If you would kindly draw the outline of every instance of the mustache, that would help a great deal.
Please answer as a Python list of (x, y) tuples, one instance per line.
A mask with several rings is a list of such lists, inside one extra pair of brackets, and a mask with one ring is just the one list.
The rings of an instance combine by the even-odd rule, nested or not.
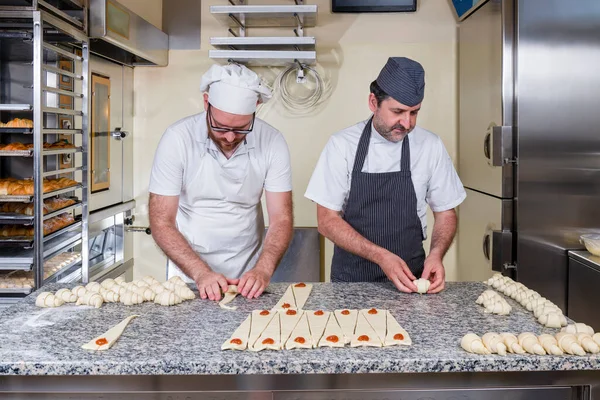
[(396, 130), (400, 130), (403, 133), (409, 130), (404, 127), (405, 126), (399, 125), (393, 125), (390, 129), (390, 131)]

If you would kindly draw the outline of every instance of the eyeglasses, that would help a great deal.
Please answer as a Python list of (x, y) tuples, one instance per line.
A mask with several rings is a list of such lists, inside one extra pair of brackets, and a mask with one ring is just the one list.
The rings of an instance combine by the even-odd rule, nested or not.
[(211, 105), (209, 102), (207, 111), (209, 118), (209, 123), (210, 127), (213, 131), (223, 133), (232, 132), (235, 134), (242, 134), (246, 135), (252, 132), (255, 120), (255, 113), (252, 114), (252, 118), (251, 125), (249, 129), (237, 129), (226, 127), (218, 127), (213, 124), (214, 119), (211, 112)]

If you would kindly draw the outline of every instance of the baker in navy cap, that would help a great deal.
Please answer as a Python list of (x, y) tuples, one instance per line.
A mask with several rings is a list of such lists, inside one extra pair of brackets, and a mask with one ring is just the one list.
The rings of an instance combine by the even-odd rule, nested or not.
[[(391, 57), (371, 84), (368, 105), (372, 115), (367, 119), (340, 131), (331, 136), (316, 166), (304, 196), (317, 203), (318, 230), (335, 244), (331, 268), (331, 282), (391, 282), (402, 292), (417, 292), (416, 281), (430, 293), (440, 292), (445, 286), (445, 273), (443, 259), (454, 238), (457, 222), (455, 208), (467, 198), (465, 191), (441, 139), (435, 134), (417, 125), (417, 118), (423, 104), (425, 87), (425, 73), (421, 63), (404, 57)], [(427, 206), (432, 210), (434, 217), (430, 251), (426, 257), (423, 242), (427, 236)]]

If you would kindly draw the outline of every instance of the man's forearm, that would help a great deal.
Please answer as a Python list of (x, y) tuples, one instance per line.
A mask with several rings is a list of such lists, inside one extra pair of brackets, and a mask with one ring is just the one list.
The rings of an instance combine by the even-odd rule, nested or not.
[(283, 257), (291, 241), (293, 234), (293, 222), (292, 218), (282, 218), (272, 222), (269, 226), (261, 254), (256, 265), (262, 268), (266, 268), (269, 274), (273, 274), (277, 266)]
[(341, 248), (358, 256), (380, 265), (383, 259), (389, 252), (385, 249), (373, 243), (361, 235), (348, 223), (338, 216), (331, 216), (319, 219), (319, 232), (324, 236), (331, 240), (334, 244)]
[(176, 227), (170, 226), (152, 226), (152, 234), (153, 238), (169, 259), (173, 262), (187, 275), (194, 280), (199, 274), (210, 271), (209, 267), (197, 254), (191, 247), (189, 243)]
[(453, 241), (456, 231), (457, 219), (455, 209), (444, 211), (445, 212), (434, 213), (435, 218), (432, 235), (430, 250), (430, 256), (439, 257), (441, 260), (445, 255)]

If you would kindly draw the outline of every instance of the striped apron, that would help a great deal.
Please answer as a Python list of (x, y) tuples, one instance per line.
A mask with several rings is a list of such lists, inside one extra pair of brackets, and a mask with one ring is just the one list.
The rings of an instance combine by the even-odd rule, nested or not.
[[(352, 173), (351, 185), (348, 199), (344, 212), (343, 219), (365, 238), (397, 255), (405, 261), (414, 275), (419, 278), (424, 268), (425, 252), (422, 243), (424, 239), (420, 220), (417, 213), (417, 200), (411, 176), (409, 139), (408, 134), (403, 140), (401, 158), (401, 170), (397, 172), (375, 173), (361, 172), (368, 151), (371, 134), (372, 116), (363, 131), (358, 146)], [(331, 270), (331, 282), (385, 282), (389, 279), (377, 264), (335, 246)]]

